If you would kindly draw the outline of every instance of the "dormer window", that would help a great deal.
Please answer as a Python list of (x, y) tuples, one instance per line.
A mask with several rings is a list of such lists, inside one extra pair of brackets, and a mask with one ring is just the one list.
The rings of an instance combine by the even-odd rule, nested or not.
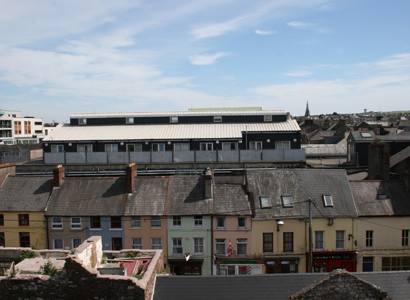
[(178, 123), (178, 117), (177, 116), (174, 116), (170, 117), (170, 123)]
[(268, 208), (272, 207), (271, 200), (270, 196), (260, 196), (261, 208)]
[(264, 122), (272, 122), (272, 115), (265, 115), (264, 118)]
[(78, 123), (80, 124), (78, 125), (86, 125), (87, 123), (87, 119), (79, 119)]
[(222, 122), (222, 116), (214, 116), (214, 122)]
[(134, 118), (133, 117), (129, 117), (127, 118), (126, 119), (126, 124), (133, 124), (134, 122)]
[(323, 195), (322, 198), (323, 196), (324, 206), (327, 207), (333, 207), (333, 205), (332, 196), (330, 195)]
[(282, 203), (284, 208), (289, 208), (293, 207), (293, 200), (292, 196), (288, 195), (283, 195), (281, 196), (282, 200)]

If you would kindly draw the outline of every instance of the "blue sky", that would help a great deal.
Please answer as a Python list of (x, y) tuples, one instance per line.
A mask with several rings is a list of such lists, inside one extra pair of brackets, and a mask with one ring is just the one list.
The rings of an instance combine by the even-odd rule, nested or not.
[(103, 112), (176, 111), (190, 108), (259, 106), (265, 109), (283, 109), (294, 115), (303, 115), (307, 99), (312, 114), (360, 112), (364, 109), (376, 111), (410, 110), (410, 0), (345, 0), (341, 1), (321, 0), (265, 0), (243, 1), (223, 0), (185, 1), (173, 0), (125, 1), (65, 0), (33, 1), (0, 0), (0, 108), (7, 110), (21, 110), (24, 115), (43, 117), (46, 122), (66, 122), (72, 113)]

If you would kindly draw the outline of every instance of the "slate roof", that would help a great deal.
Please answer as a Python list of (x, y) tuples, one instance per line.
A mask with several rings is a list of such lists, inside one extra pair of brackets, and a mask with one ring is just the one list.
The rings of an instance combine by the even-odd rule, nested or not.
[(125, 190), (125, 178), (66, 178), (62, 180), (61, 187), (55, 188), (50, 199), (49, 205), (47, 209), (46, 215), (53, 216), (120, 216), (124, 214), (124, 209), (126, 205), (127, 197)]
[(217, 215), (252, 215), (251, 205), (249, 201), (248, 196), (243, 185), (226, 184), (216, 184), (214, 188), (213, 213)]
[[(349, 181), (359, 216), (410, 216), (410, 192), (406, 190), (404, 183), (400, 181), (385, 181), (374, 180), (370, 181)], [(379, 193), (387, 195), (385, 200), (379, 198)]]
[(45, 211), (46, 206), (53, 188), (53, 177), (47, 176), (8, 176), (0, 190), (0, 211)]
[(178, 176), (172, 177), (170, 182), (171, 186), (171, 191), (168, 202), (168, 206), (165, 212), (166, 215), (205, 215), (210, 214), (211, 204), (212, 206), (212, 200), (205, 200), (205, 180), (203, 175), (199, 176)]
[(402, 150), (394, 155), (390, 157), (390, 168), (396, 165), (409, 157), (410, 157), (410, 146)]
[[(317, 209), (312, 208), (312, 217), (323, 217), (322, 214), (326, 217), (358, 217), (350, 188), (348, 179), (344, 170), (326, 170), (322, 169), (318, 170), (306, 169), (274, 169), (256, 170), (252, 170), (247, 170), (247, 179), (249, 191), (253, 194), (255, 209), (255, 218), (259, 219), (280, 217), (283, 218), (308, 217), (308, 205), (306, 201), (310, 198), (316, 202)], [(281, 195), (288, 195), (292, 196), (294, 205), (290, 208), (283, 207)], [(272, 208), (261, 208), (260, 196), (270, 196)], [(325, 207), (322, 196), (325, 195), (332, 195), (333, 207)]]
[(124, 215), (144, 216), (157, 215), (163, 215), (164, 213), (165, 206), (168, 188), (170, 177), (136, 177), (134, 181), (134, 192), (128, 196), (128, 200), (125, 209)]
[[(288, 300), (290, 296), (298, 292), (302, 289), (325, 275), (316, 273), (311, 274), (307, 273), (298, 273), (294, 274), (283, 274), (240, 276), (157, 276), (153, 300), (186, 300), (194, 298), (199, 300), (204, 299), (210, 299), (263, 300), (267, 299), (278, 300)], [(381, 288), (394, 300), (408, 299), (410, 292), (410, 282), (409, 284), (410, 271), (401, 271), (397, 272), (370, 272), (366, 273), (362, 272), (352, 274)]]
[[(365, 141), (372, 142), (375, 135), (373, 131), (354, 131), (350, 133), (356, 142)], [(410, 135), (402, 135), (399, 134), (395, 135), (384, 135), (376, 136), (387, 142), (392, 141), (410, 141)], [(362, 137), (361, 133), (365, 133), (363, 132), (370, 133), (371, 137)]]

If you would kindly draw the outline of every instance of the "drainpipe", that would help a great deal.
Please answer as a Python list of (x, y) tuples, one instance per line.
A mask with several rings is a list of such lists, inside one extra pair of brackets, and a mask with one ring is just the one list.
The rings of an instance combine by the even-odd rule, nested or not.
[(213, 215), (211, 215), (211, 275), (217, 275), (215, 274), (214, 273), (214, 268), (213, 270), (214, 262), (214, 249), (213, 244), (214, 246), (213, 241)]
[(50, 249), (49, 246), (49, 237), (48, 226), (48, 222), (47, 217), (48, 216), (44, 215), (45, 219), (46, 229), (46, 248), (49, 249)]

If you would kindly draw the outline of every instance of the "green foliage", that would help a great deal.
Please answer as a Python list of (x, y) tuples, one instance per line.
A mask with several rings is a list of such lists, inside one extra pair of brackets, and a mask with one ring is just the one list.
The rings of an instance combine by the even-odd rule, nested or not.
[(392, 116), (388, 119), (391, 121), (396, 121), (397, 119), (397, 117), (396, 116)]
[(23, 250), (25, 251), (21, 251), (21, 253), (20, 257), (15, 260), (14, 263), (17, 264), (25, 259), (30, 258), (34, 258), (36, 257), (36, 253), (34, 251), (28, 250)]
[(373, 143), (374, 144), (378, 146), (383, 146), (385, 143), (383, 139), (379, 137), (376, 136), (375, 138), (374, 136)]
[(337, 112), (333, 112), (332, 116), (333, 115), (338, 115), (338, 113)]
[(70, 250), (70, 254), (74, 255), (76, 252), (76, 248), (74, 248)]
[(44, 275), (53, 276), (57, 275), (58, 271), (56, 267), (52, 264), (50, 260), (49, 260), (41, 267), (40, 268), (40, 273)]
[(138, 252), (128, 252), (127, 255), (127, 257), (134, 258), (138, 257)]
[(101, 264), (106, 264), (107, 256), (104, 252), (102, 255), (101, 262)]

